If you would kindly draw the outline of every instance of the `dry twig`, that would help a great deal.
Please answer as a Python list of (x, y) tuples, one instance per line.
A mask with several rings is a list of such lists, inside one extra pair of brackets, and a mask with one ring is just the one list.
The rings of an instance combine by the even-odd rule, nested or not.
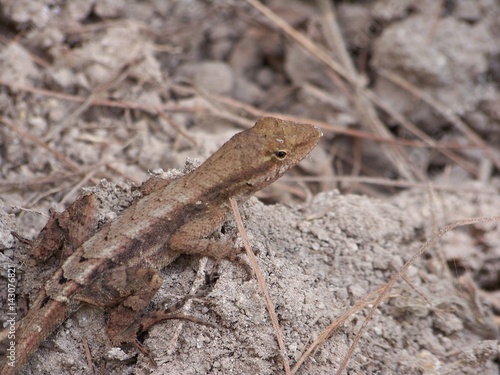
[[(494, 216), (490, 217), (480, 217), (468, 218), (456, 221), (442, 228), (413, 255), (396, 274), (392, 276), (388, 282), (382, 287), (376, 291), (371, 293), (359, 301), (350, 309), (323, 331), (314, 342), (310, 344), (294, 367), (292, 369), (292, 373), (296, 373), (307, 357), (332, 335), (335, 330), (341, 324), (351, 315), (366, 306), (372, 303), (372, 306), (354, 339), (337, 372), (337, 375), (341, 375), (346, 368), (356, 346), (374, 314), (381, 302), (388, 297), (389, 291), (415, 261), (419, 257), (437, 243), (438, 240), (446, 233), (458, 227), (480, 223), (500, 221), (500, 216)], [(375, 295), (379, 296), (374, 300)]]
[(267, 290), (266, 284), (259, 267), (257, 261), (255, 254), (253, 252), (248, 240), (241, 218), (236, 200), (230, 197), (230, 202), (236, 222), (238, 230), (242, 238), (246, 252), (251, 264), (265, 299), (267, 308), (275, 331), (278, 343), (280, 355), (282, 359), (284, 368), (287, 375), (291, 374), (289, 364), (285, 354), (285, 348), (280, 326), (274, 309), (274, 306)]

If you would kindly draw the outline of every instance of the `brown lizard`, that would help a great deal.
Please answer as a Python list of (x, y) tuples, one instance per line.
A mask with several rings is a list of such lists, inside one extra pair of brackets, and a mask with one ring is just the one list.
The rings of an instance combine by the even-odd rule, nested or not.
[(139, 322), (140, 316), (162, 284), (159, 270), (168, 265), (181, 254), (197, 254), (217, 259), (231, 258), (237, 250), (232, 242), (209, 238), (230, 216), (229, 197), (242, 202), (264, 187), (272, 183), (307, 155), (317, 144), (322, 134), (318, 127), (267, 117), (260, 120), (251, 128), (235, 135), (199, 167), (188, 174), (167, 183), (162, 182), (126, 209), (113, 221), (103, 226), (92, 236), (80, 245), (45, 284), (33, 306), (19, 324), (15, 336), (15, 361), (4, 360), (0, 375), (16, 374), (48, 336), (84, 303), (112, 308), (107, 333), (113, 345), (131, 344), (147, 355), (147, 349), (137, 341), (137, 335), (163, 319), (157, 313), (145, 325)]

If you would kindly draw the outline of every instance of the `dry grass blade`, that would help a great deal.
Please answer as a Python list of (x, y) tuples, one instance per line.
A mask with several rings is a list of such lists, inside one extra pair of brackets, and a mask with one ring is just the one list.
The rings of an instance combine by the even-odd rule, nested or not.
[(468, 218), (456, 221), (441, 229), (414, 254), (409, 261), (407, 261), (400, 271), (393, 276), (380, 291), (380, 294), (374, 303), (360, 329), (356, 335), (351, 346), (340, 367), (336, 374), (339, 375), (345, 370), (356, 346), (377, 308), (393, 286), (402, 276), (415, 261), (418, 258), (426, 251), (437, 243), (438, 240), (446, 233), (458, 227), (480, 223), (496, 221), (500, 221), (500, 216), (493, 216), (491, 217), (484, 217)]
[(136, 67), (139, 63), (143, 61), (143, 57), (137, 57), (122, 65), (111, 78), (93, 89), (92, 91), (78, 107), (66, 115), (60, 123), (52, 125), (49, 132), (44, 136), (44, 141), (48, 142), (54, 138), (65, 129), (73, 124), (76, 120), (79, 117), (91, 106), (95, 99), (105, 93), (117, 84), (125, 79), (129, 75), (131, 70)]
[(266, 6), (256, 0), (245, 0), (272, 21), (287, 34), (300, 44), (304, 48), (311, 53), (316, 56), (324, 63), (328, 66), (335, 72), (352, 84), (356, 84), (356, 78), (348, 73), (341, 65), (336, 62), (326, 53), (307, 38), (293, 28), (284, 20), (273, 12)]
[(402, 276), (414, 262), (418, 258), (426, 251), (437, 243), (438, 240), (446, 233), (458, 227), (480, 223), (496, 221), (500, 221), (500, 216), (493, 216), (491, 217), (484, 217), (468, 218), (456, 221), (441, 229), (414, 254), (409, 261), (405, 263), (401, 270), (392, 277), (381, 290), (379, 296), (374, 303), (354, 340), (337, 373), (339, 375), (344, 371), (347, 366), (349, 360), (353, 353), (355, 348), (368, 324), (375, 312), (377, 308), (393, 286)]
[(448, 110), (445, 105), (441, 103), (439, 99), (433, 97), (417, 87), (402, 77), (386, 70), (378, 70), (376, 73), (407, 91), (427, 104), (443, 116), (443, 118), (451, 123), (474, 143), (475, 143), (485, 150), (487, 154), (491, 159), (498, 169), (500, 167), (500, 155), (498, 151), (491, 147), (473, 130), (454, 113)]
[(371, 293), (356, 303), (353, 307), (348, 310), (337, 319), (328, 326), (307, 348), (303, 353), (297, 362), (292, 369), (292, 374), (296, 373), (311, 353), (319, 348), (319, 346), (329, 338), (334, 332), (337, 329), (353, 314), (367, 306), (375, 302), (375, 297), (380, 293), (381, 289)]
[[(393, 139), (392, 135), (379, 118), (374, 107), (372, 102), (364, 95), (365, 89), (365, 79), (357, 75), (351, 62), (345, 62), (346, 68), (342, 67), (336, 62), (324, 51), (310, 40), (297, 31), (271, 10), (257, 0), (246, 0), (267, 17), (286, 33), (290, 37), (315, 57), (317, 58), (353, 85), (354, 94), (354, 103), (361, 122), (368, 128), (372, 130), (377, 135)], [(425, 181), (426, 179), (425, 175), (411, 163), (407, 154), (403, 149), (394, 146), (381, 149), (396, 167), (401, 175), (412, 181), (416, 180)], [(336, 45), (336, 50), (343, 52), (339, 54), (348, 59), (348, 55), (346, 46), (341, 36), (332, 7), (326, 2), (320, 3), (326, 8), (327, 20), (333, 22), (328, 29), (330, 34), (337, 35), (332, 42)]]
[[(67, 166), (73, 171), (79, 171), (81, 168), (66, 157), (66, 156), (50, 147), (47, 143), (40, 140), (36, 137), (27, 132), (24, 131), (17, 127), (13, 124), (6, 118), (0, 116), (0, 122), (12, 130), (19, 135), (23, 139), (28, 139), (33, 143), (45, 149), (57, 159), (63, 163)], [(85, 182), (89, 180), (94, 184), (97, 184), (97, 179), (93, 177), (93, 173), (89, 172), (88, 176), (85, 180)], [(60, 187), (56, 187), (55, 191), (59, 191)]]
[(280, 326), (275, 312), (273, 303), (269, 296), (265, 282), (257, 262), (256, 257), (251, 248), (241, 218), (236, 200), (229, 198), (239, 233), (242, 237), (246, 252), (248, 256), (265, 299), (267, 308), (274, 328), (276, 333), (276, 338), (278, 342), (280, 355), (282, 359), (286, 375), (291, 374), (289, 364), (285, 354), (285, 349)]
[(334, 53), (338, 54), (340, 60), (342, 64), (352, 76), (356, 77), (357, 74), (347, 49), (339, 26), (337, 22), (334, 8), (331, 1), (327, 0), (316, 0), (323, 16), (323, 28), (327, 41)]
[(445, 3), (445, 0), (439, 0), (438, 3), (435, 13), (434, 19), (432, 25), (432, 26), (429, 32), (428, 39), (429, 43), (431, 43), (434, 38), (435, 35), (438, 28), (438, 27), (444, 7)]
[(303, 176), (299, 178), (293, 177), (284, 177), (282, 181), (287, 182), (338, 182), (354, 184), (358, 184), (360, 183), (390, 187), (409, 188), (414, 188), (427, 189), (431, 186), (434, 190), (439, 191), (462, 192), (468, 192), (490, 194), (498, 194), (498, 191), (494, 188), (467, 186), (459, 185), (455, 184), (425, 183), (412, 182), (404, 180), (393, 180), (388, 178), (360, 176)]
[[(111, 107), (111, 108), (130, 109), (139, 110), (151, 114), (156, 114), (158, 110), (173, 112), (184, 112), (188, 113), (195, 112), (206, 112), (208, 108), (201, 106), (200, 107), (192, 106), (188, 107), (169, 102), (159, 106), (128, 101), (120, 101), (109, 99), (94, 99), (90, 102), (92, 106)], [(15, 91), (29, 92), (35, 94), (65, 100), (70, 102), (83, 103), (88, 99), (82, 96), (69, 94), (43, 89), (31, 86), (22, 85), (0, 79), (0, 86), (4, 86), (10, 88)]]
[[(356, 91), (355, 99), (357, 110), (364, 122), (378, 134), (384, 138), (393, 138), (378, 117), (372, 104), (382, 105), (373, 100), (373, 95), (370, 90), (363, 87), (361, 77), (357, 77), (351, 62), (347, 58), (346, 48), (340, 35), (333, 7), (329, 1), (318, 0), (325, 16), (326, 34), (330, 37), (330, 41), (341, 57), (344, 68), (337, 63), (326, 53), (307, 38), (290, 26), (282, 19), (268, 8), (256, 0), (246, 0), (253, 6), (271, 20), (295, 41), (345, 79), (353, 85)], [(447, 113), (442, 106), (438, 105), (434, 99), (420, 96), (419, 97), (444, 115), (447, 119), (458, 127), (475, 143), (485, 148), (497, 167), (500, 167), (500, 157), (496, 157), (494, 151), (488, 148), (484, 141), (471, 130), (457, 116)], [(383, 150), (390, 153), (390, 158), (406, 178), (417, 176), (419, 180), (426, 181), (419, 170), (413, 167), (403, 150), (392, 147)], [(458, 163), (469, 171), (478, 171), (472, 165), (453, 153), (442, 152), (448, 157)], [(415, 128), (406, 126), (429, 145), (436, 144), (430, 139), (414, 132)], [(400, 116), (394, 117), (394, 113), (389, 113), (393, 118), (404, 126), (410, 123)]]
[(31, 60), (35, 63), (41, 66), (41, 67), (48, 68), (51, 64), (41, 57), (31, 52), (27, 49), (19, 42), (24, 36), (25, 31), (20, 31), (14, 38), (10, 39), (6, 38), (5, 36), (0, 34), (0, 42), (8, 46), (8, 45), (12, 44), (16, 44), (22, 48), (30, 57)]
[[(491, 217), (480, 217), (468, 218), (456, 221), (441, 229), (414, 254), (408, 262), (382, 287), (376, 291), (369, 294), (358, 302), (338, 319), (327, 327), (309, 347), (305, 351), (292, 369), (292, 373), (296, 373), (307, 357), (325, 341), (329, 338), (334, 331), (341, 324), (351, 315), (369, 304), (373, 304), (362, 325), (341, 364), (336, 374), (339, 375), (345, 370), (357, 344), (380, 303), (387, 297), (389, 291), (394, 285), (404, 274), (417, 258), (419, 258), (423, 253), (436, 244), (439, 239), (446, 233), (458, 227), (487, 222), (500, 221), (500, 216), (493, 216)], [(375, 294), (379, 296), (374, 300)]]
[[(476, 144), (462, 144), (450, 142), (444, 143), (438, 143), (433, 141), (432, 146), (427, 140), (422, 141), (402, 139), (395, 139), (377, 135), (363, 131), (354, 129), (350, 129), (310, 118), (306, 118), (282, 113), (265, 111), (227, 96), (212, 94), (209, 97), (231, 107), (239, 111), (243, 110), (251, 116), (256, 118), (269, 116), (276, 117), (296, 122), (312, 124), (327, 132), (332, 132), (336, 134), (340, 134), (363, 139), (368, 139), (377, 142), (394, 145), (417, 147), (431, 147), (438, 150), (445, 149), (456, 149), (460, 150), (469, 149), (481, 149), (482, 147)], [(368, 98), (375, 97), (369, 90), (365, 90)], [(214, 115), (219, 114), (209, 109)], [(387, 106), (380, 108), (384, 110)], [(245, 129), (249, 126), (243, 126)], [(399, 117), (394, 119), (397, 121)]]
[(93, 375), (95, 373), (94, 370), (92, 359), (92, 357), (88, 344), (88, 342), (85, 336), (83, 337), (82, 338), (82, 344), (84, 349), (85, 355), (87, 361), (87, 365), (91, 374)]
[[(63, 163), (67, 166), (73, 171), (79, 171), (79, 166), (75, 164), (59, 152), (50, 147), (47, 143), (41, 141), (36, 137), (29, 133), (22, 130), (18, 127), (11, 123), (6, 117), (0, 116), (0, 122), (9, 128), (16, 133), (23, 139), (27, 139), (33, 143), (45, 149), (57, 159)], [(97, 183), (97, 180), (92, 182)]]
[(90, 171), (83, 176), (77, 183), (73, 185), (73, 187), (66, 192), (63, 197), (57, 205), (55, 210), (64, 210), (65, 204), (69, 202), (70, 201), (75, 199), (74, 197), (78, 195), (78, 191), (87, 184), (89, 180), (94, 178), (94, 176), (98, 171), (99, 170), (95, 169), (91, 171)]
[(478, 168), (452, 151), (439, 147), (438, 143), (433, 139), (398, 112), (392, 109), (390, 105), (386, 103), (373, 92), (370, 91), (365, 93), (378, 107), (387, 113), (407, 130), (424, 141), (429, 146), (437, 150), (473, 175), (478, 175)]
[(197, 144), (196, 140), (189, 134), (180, 126), (168, 116), (159, 108), (158, 107), (157, 114), (157, 115), (163, 119), (167, 124), (173, 128), (181, 135), (185, 138), (192, 144), (196, 146)]
[[(356, 80), (354, 102), (356, 111), (362, 123), (376, 134), (387, 138), (394, 139), (392, 134), (379, 117), (372, 101), (368, 98), (366, 94), (368, 90), (362, 82), (365, 81), (364, 77), (358, 74), (352, 62), (345, 42), (338, 23), (334, 7), (330, 1), (326, 0), (317, 0), (323, 15), (323, 27), (325, 36), (333, 47), (335, 52), (341, 60), (343, 66), (348, 70), (350, 74), (356, 76)], [(425, 181), (426, 177), (410, 160), (406, 151), (398, 146), (393, 145), (390, 147), (380, 149), (397, 168), (401, 174), (411, 181), (418, 180)]]
[[(74, 196), (79, 189), (90, 181), (95, 185), (97, 182), (97, 178), (93, 176), (104, 166), (121, 176), (137, 184), (141, 181), (134, 180), (133, 176), (128, 176), (115, 169), (112, 165), (116, 160), (116, 155), (121, 152), (133, 142), (135, 141), (137, 137), (132, 137), (119, 148), (109, 155), (104, 155), (98, 163), (85, 167), (81, 167), (75, 164), (64, 155), (53, 149), (44, 142), (24, 131), (17, 128), (7, 119), (0, 116), (0, 123), (2, 123), (25, 139), (29, 139), (34, 143), (44, 148), (70, 168), (73, 172), (58, 176), (52, 176), (44, 178), (37, 178), (27, 181), (5, 182), (0, 183), (0, 191), (15, 188), (26, 187), (32, 185), (39, 187), (43, 184), (49, 184), (71, 179), (83, 175), (79, 182), (74, 184), (72, 188), (65, 195), (57, 205), (57, 209), (63, 209), (66, 202)], [(61, 185), (59, 184), (55, 191), (59, 191)], [(43, 193), (47, 193), (46, 189)]]
[(223, 119), (231, 122), (245, 129), (250, 128), (253, 124), (253, 122), (249, 120), (231, 112), (225, 109), (225, 106), (220, 105), (220, 103), (213, 99), (213, 96), (207, 91), (199, 88), (195, 88), (195, 94), (200, 96), (201, 98), (205, 99), (208, 110), (213, 114)]

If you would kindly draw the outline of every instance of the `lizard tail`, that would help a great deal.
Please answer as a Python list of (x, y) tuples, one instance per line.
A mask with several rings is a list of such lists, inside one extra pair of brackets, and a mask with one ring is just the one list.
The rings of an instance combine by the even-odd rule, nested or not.
[(0, 370), (0, 375), (14, 375), (19, 373), (21, 369), (43, 341), (61, 324), (68, 318), (71, 312), (67, 305), (51, 299), (40, 309), (32, 309), (20, 323), (19, 329), (10, 336), (8, 342), (8, 351), (3, 364)]

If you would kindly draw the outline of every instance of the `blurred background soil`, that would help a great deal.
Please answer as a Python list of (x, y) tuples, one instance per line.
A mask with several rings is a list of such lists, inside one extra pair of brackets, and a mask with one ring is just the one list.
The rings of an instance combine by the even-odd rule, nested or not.
[[(24, 311), (58, 260), (37, 266), (29, 256), (29, 249), (12, 236), (11, 231), (33, 240), (46, 223), (49, 209), (64, 210), (87, 186), (100, 195), (103, 223), (129, 204), (135, 186), (148, 179), (148, 170), (182, 168), (189, 159), (204, 160), (235, 133), (249, 127), (260, 117), (268, 115), (319, 125), (325, 134), (320, 144), (300, 166), (261, 193), (246, 206), (246, 221), (278, 313), (291, 367), (325, 328), (367, 294), (382, 286), (438, 229), (453, 221), (471, 217), (500, 215), (500, 3), (493, 0), (247, 1), (0, 0), (0, 262), (17, 266), (19, 308)], [(499, 373), (500, 279), (500, 228), (499, 221), (468, 226), (449, 233), (414, 264), (373, 318), (348, 365), (348, 373), (495, 374)], [(94, 373), (278, 373), (283, 370), (274, 334), (255, 280), (247, 282), (237, 266), (223, 262), (206, 304), (195, 305), (192, 312), (225, 327), (221, 331), (185, 324), (174, 346), (170, 341), (180, 327), (175, 321), (153, 329), (146, 341), (161, 360), (157, 370), (134, 351), (115, 353), (105, 335), (105, 314), (95, 309), (83, 309), (52, 336), (49, 343), (37, 353), (25, 373), (91, 374), (81, 339), (87, 337)], [(338, 368), (368, 311), (361, 309), (304, 361), (297, 373), (331, 374)], [(162, 297), (189, 293), (199, 261), (184, 257), (168, 269)], [(0, 293), (6, 289), (5, 273), (0, 276)]]

